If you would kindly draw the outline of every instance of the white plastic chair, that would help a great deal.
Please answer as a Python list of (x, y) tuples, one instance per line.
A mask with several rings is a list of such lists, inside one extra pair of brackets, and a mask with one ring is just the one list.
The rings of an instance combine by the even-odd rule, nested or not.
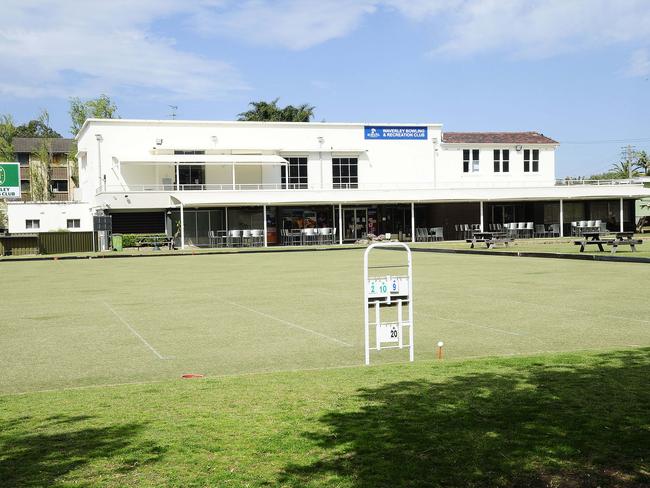
[(251, 237), (252, 245), (255, 246), (262, 246), (263, 244), (263, 230), (257, 229), (253, 229), (249, 232), (251, 232)]
[(241, 246), (242, 242), (242, 231), (240, 230), (229, 230), (228, 233), (227, 244), (230, 248), (231, 247)]

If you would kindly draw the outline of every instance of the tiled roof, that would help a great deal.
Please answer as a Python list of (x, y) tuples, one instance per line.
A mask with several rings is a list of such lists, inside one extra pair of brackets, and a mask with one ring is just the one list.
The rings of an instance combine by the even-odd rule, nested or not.
[(491, 144), (558, 144), (558, 142), (538, 132), (444, 132), (442, 138), (442, 143), (458, 143)]
[[(12, 143), (15, 153), (32, 153), (37, 150), (42, 139), (38, 138), (17, 138), (12, 138)], [(69, 153), (73, 144), (74, 140), (66, 138), (53, 138), (48, 140), (51, 140), (52, 153)]]

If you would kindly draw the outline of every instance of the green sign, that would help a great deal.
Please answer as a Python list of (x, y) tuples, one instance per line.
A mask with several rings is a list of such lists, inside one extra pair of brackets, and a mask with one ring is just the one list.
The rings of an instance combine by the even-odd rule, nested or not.
[(19, 163), (0, 163), (0, 198), (15, 199), (21, 197), (20, 172), (20, 168)]

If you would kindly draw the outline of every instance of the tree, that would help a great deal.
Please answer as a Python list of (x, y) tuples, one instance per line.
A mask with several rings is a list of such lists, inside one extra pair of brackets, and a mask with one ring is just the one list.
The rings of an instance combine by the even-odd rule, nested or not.
[(108, 119), (117, 118), (117, 107), (113, 101), (107, 95), (103, 94), (97, 98), (84, 101), (76, 97), (70, 99), (70, 107), (69, 112), (72, 124), (70, 128), (72, 135), (76, 136), (87, 119), (92, 118), (104, 118)]
[(238, 120), (243, 121), (275, 121), (298, 122), (310, 122), (314, 115), (314, 107), (307, 104), (296, 106), (288, 105), (280, 108), (277, 104), (280, 98), (276, 98), (270, 102), (262, 101), (250, 102), (248, 106), (253, 107), (249, 110), (238, 114)]
[[(51, 199), (51, 168), (53, 163), (52, 140), (53, 137), (41, 137), (39, 144), (32, 155), (32, 160), (29, 167), (30, 171), (30, 188), (32, 200), (37, 201), (46, 201)], [(37, 120), (37, 125), (44, 128), (43, 133), (53, 133), (50, 127), (49, 115), (47, 111), (43, 110)]]
[(15, 137), (45, 138), (59, 138), (62, 136), (50, 127), (45, 125), (39, 117), (38, 119), (32, 120), (25, 124), (16, 127)]
[(15, 157), (12, 139), (15, 137), (16, 129), (11, 115), (0, 115), (0, 161), (4, 161), (9, 162), (14, 161)]
[(612, 179), (626, 179), (630, 177), (638, 176), (640, 174), (636, 170), (636, 165), (634, 161), (628, 160), (622, 160), (612, 166), (610, 172), (612, 175)]
[[(70, 103), (69, 114), (71, 118), (71, 125), (70, 129), (73, 136), (76, 136), (87, 119), (92, 118), (105, 118), (107, 119), (118, 118), (116, 104), (107, 95), (103, 94), (97, 98), (84, 101), (77, 97), (71, 98)], [(78, 185), (78, 172), (77, 147), (76, 140), (74, 140), (71, 146), (70, 159), (72, 163), (72, 172), (71, 179)]]
[(650, 176), (650, 157), (646, 151), (640, 151), (636, 153), (636, 165), (637, 169), (641, 171), (644, 176)]

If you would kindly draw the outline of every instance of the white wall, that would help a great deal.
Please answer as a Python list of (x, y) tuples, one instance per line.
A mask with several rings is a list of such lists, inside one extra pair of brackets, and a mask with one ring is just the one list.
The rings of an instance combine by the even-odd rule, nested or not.
[[(436, 161), (437, 175), (437, 186), (443, 188), (484, 188), (489, 187), (496, 188), (546, 186), (551, 186), (555, 184), (555, 169), (554, 148), (540, 145), (525, 145), (518, 152), (515, 145), (501, 144), (478, 144), (455, 145), (444, 145), (439, 152), (440, 158)], [(463, 173), (463, 149), (479, 149), (479, 172)], [(494, 172), (494, 149), (508, 149), (510, 158), (509, 173)], [(524, 172), (524, 149), (539, 149), (539, 172)]]
[[(47, 232), (63, 230), (76, 231), (93, 231), (93, 217), (89, 204), (85, 203), (57, 202), (35, 203), (10, 202), (7, 206), (9, 233), (30, 233)], [(80, 228), (76, 229), (67, 229), (67, 219), (80, 219)], [(40, 225), (39, 229), (27, 229), (25, 220), (28, 220), (40, 220)]]
[[(534, 188), (555, 186), (555, 147), (545, 145), (524, 145), (524, 149), (540, 149), (539, 173), (523, 173), (523, 149), (517, 152), (514, 144), (471, 144), (465, 145), (441, 144), (442, 126), (438, 124), (420, 124), (428, 127), (428, 140), (365, 140), (363, 124), (307, 123), (303, 124), (277, 123), (180, 121), (91, 120), (80, 134), (79, 148), (83, 155), (80, 166), (81, 198), (96, 205), (105, 203), (114, 208), (164, 208), (170, 205), (167, 194), (160, 197), (134, 198), (134, 189), (128, 189), (130, 202), (111, 193), (118, 194), (124, 185), (161, 185), (163, 176), (174, 180), (173, 165), (146, 167), (122, 164), (118, 161), (155, 160), (154, 150), (202, 150), (222, 153), (254, 151), (289, 156), (307, 156), (309, 190), (300, 190), (303, 201), (314, 201), (316, 193), (330, 201), (356, 200), (360, 189), (377, 190), (377, 199), (382, 200), (381, 190), (411, 189)], [(332, 156), (358, 156), (359, 190), (332, 190)], [(280, 183), (280, 169), (277, 165), (237, 167), (236, 183)], [(228, 185), (232, 182), (231, 167), (206, 165), (206, 183), (222, 183)], [(480, 149), (480, 169), (478, 173), (462, 173), (462, 149)], [(510, 172), (496, 174), (493, 169), (493, 149), (510, 149)], [(100, 151), (101, 155), (101, 174), (106, 176), (108, 194), (96, 196), (96, 189), (99, 185)], [(246, 197), (247, 201), (266, 202), (268, 195), (262, 191)], [(216, 200), (236, 203), (241, 198), (231, 193)], [(100, 150), (96, 138), (97, 134), (101, 134)], [(143, 207), (134, 207), (136, 199)]]

